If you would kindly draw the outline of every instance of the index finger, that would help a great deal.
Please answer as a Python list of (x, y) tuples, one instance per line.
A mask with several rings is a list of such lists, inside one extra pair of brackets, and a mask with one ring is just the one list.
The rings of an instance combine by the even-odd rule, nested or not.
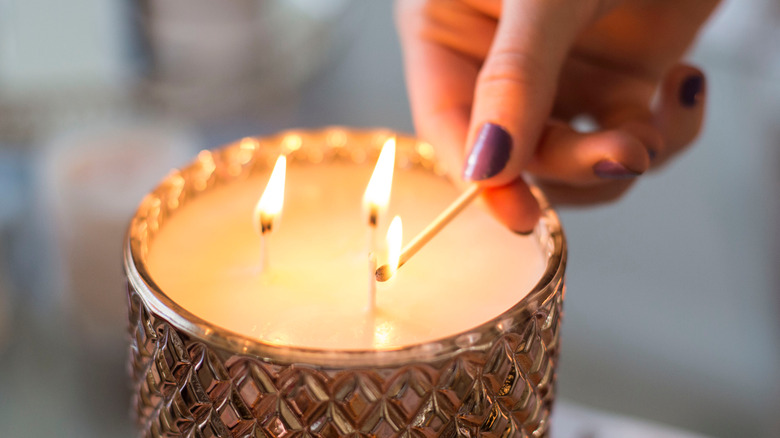
[[(404, 52), (405, 67), (413, 118), (419, 136), (433, 145), (451, 176), (458, 182), (463, 163), (463, 153), (467, 135), (477, 79), (481, 64), (479, 59), (480, 52), (486, 52), (491, 43), (495, 28), (495, 21), (473, 10), (453, 10), (452, 8), (468, 8), (459, 2), (446, 2), (444, 12), (427, 3), (418, 1), (401, 1), (397, 12), (399, 31)], [(489, 208), (498, 220), (514, 231), (525, 232), (532, 229), (538, 219), (539, 207), (525, 182), (519, 177), (504, 187), (486, 190), (483, 196)], [(464, 26), (470, 32), (466, 37), (459, 26)]]
[(403, 54), (407, 85), (413, 119), (418, 136), (432, 144), (451, 176), (459, 176), (463, 161), (463, 152), (473, 100), (473, 92), (479, 70), (480, 62), (475, 58), (479, 43), (472, 40), (473, 47), (464, 48), (455, 28), (467, 20), (473, 32), (481, 35), (487, 33), (482, 43), (485, 52), (494, 32), (484, 18), (472, 17), (460, 2), (449, 2), (445, 5), (416, 0), (402, 0), (397, 3), (397, 23)]

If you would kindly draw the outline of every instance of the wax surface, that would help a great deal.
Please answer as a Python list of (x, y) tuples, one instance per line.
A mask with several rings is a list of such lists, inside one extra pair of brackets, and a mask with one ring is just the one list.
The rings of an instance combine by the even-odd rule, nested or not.
[[(373, 166), (333, 163), (319, 165), (293, 162), (288, 166), (284, 211), (269, 241), (270, 270), (260, 274), (260, 240), (252, 223), (253, 211), (269, 175), (256, 177), (208, 191), (170, 216), (152, 243), (147, 264), (154, 280), (171, 299), (194, 314), (224, 328), (268, 343), (326, 349), (387, 349), (434, 340), (468, 330), (499, 315), (520, 300), (537, 283), (545, 267), (541, 251), (532, 238), (515, 235), (496, 222), (480, 205), (470, 206), (404, 266), (390, 282), (378, 284), (375, 313), (366, 312), (369, 277), (367, 258), (367, 228), (360, 203)], [(396, 169), (390, 206), (378, 229), (380, 262), (384, 253), (384, 234), (392, 215), (400, 214), (404, 222), (404, 242), (408, 241), (459, 195), (448, 182), (425, 171)]]

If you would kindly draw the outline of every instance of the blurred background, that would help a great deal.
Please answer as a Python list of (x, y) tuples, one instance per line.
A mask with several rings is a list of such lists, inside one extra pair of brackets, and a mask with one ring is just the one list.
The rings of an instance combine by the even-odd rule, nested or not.
[[(134, 435), (128, 414), (124, 301), (121, 274), (121, 245), (125, 227), (140, 198), (171, 168), (185, 163), (199, 150), (245, 136), (269, 134), (286, 128), (330, 125), (383, 126), (412, 133), (391, 2), (336, 0), (186, 0), (112, 1), (0, 0), (0, 436), (106, 437)], [(773, 0), (732, 0), (722, 6), (689, 56), (708, 73), (709, 110), (705, 130), (692, 149), (665, 169), (643, 178), (626, 198), (608, 207), (561, 211), (571, 251), (559, 391), (561, 399), (601, 411), (645, 419), (715, 437), (780, 437), (780, 277), (780, 204), (780, 6)]]

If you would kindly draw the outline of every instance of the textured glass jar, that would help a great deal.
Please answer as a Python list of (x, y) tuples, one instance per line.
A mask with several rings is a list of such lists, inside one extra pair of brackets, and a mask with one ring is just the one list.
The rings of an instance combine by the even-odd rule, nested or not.
[[(533, 234), (545, 254), (546, 270), (532, 291), (512, 308), (471, 330), (434, 341), (392, 350), (343, 351), (319, 350), (266, 344), (211, 324), (177, 305), (155, 284), (147, 269), (148, 247), (169, 216), (200, 193), (271, 167), (279, 153), (288, 154), (288, 159), (315, 162), (338, 160), (361, 162), (375, 158), (383, 142), (394, 132), (382, 130), (353, 130), (335, 127), (316, 131), (289, 131), (270, 138), (247, 138), (214, 151), (201, 153), (193, 164), (172, 173), (144, 199), (130, 225), (125, 251), (131, 343), (129, 366), (134, 388), (133, 409), (142, 436), (231, 437), (314, 436), (328, 437), (343, 436), (503, 436), (507, 437), (546, 436), (554, 395), (567, 248), (558, 217), (538, 192), (543, 215)], [(398, 136), (397, 166), (418, 166), (441, 174), (430, 145), (408, 137)]]

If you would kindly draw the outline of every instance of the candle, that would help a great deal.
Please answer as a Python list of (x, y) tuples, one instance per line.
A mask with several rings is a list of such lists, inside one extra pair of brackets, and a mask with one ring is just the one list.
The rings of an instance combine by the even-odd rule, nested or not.
[[(283, 436), (296, 432), (317, 436), (369, 435), (454, 436), (457, 430), (472, 436), (486, 433), (544, 436), (553, 400), (566, 253), (558, 218), (537, 192), (544, 211), (532, 237), (517, 236), (505, 230), (476, 205), (469, 206), (387, 281), (376, 285), (376, 303), (367, 307), (368, 279), (377, 262), (394, 266), (400, 247), (377, 241), (378, 262), (371, 261), (365, 245), (366, 223), (361, 198), (381, 145), (389, 136), (387, 132), (332, 129), (312, 132), (291, 132), (267, 139), (247, 139), (217, 151), (201, 153), (192, 165), (171, 174), (143, 201), (130, 226), (125, 255), (131, 335), (130, 369), (133, 378), (135, 411), (143, 436)], [(441, 175), (430, 145), (399, 136), (393, 193), (386, 213), (403, 216), (405, 232), (413, 236), (460, 195)], [(261, 237), (254, 229), (253, 210), (279, 153), (288, 157), (283, 224), (273, 227), (272, 264), (262, 270)], [(393, 221), (389, 235), (400, 234), (400, 221)]]
[[(288, 167), (283, 224), (273, 231), (273, 269), (260, 276), (258, 252), (261, 242), (253, 226), (252, 213), (259, 190), (268, 179), (268, 172), (208, 191), (173, 215), (150, 247), (149, 268), (153, 279), (171, 299), (194, 314), (224, 328), (267, 343), (313, 348), (353, 350), (397, 347), (431, 341), (473, 328), (514, 306), (538, 282), (544, 268), (540, 249), (534, 239), (516, 235), (499, 224), (477, 205), (469, 207), (401, 269), (392, 281), (377, 285), (376, 315), (367, 315), (365, 309), (367, 257), (364, 242), (365, 225), (361, 211), (361, 196), (372, 170), (371, 164), (329, 163), (314, 164), (291, 161)], [(402, 217), (406, 230), (421, 230), (458, 195), (458, 191), (442, 177), (420, 169), (397, 169), (389, 211)]]

